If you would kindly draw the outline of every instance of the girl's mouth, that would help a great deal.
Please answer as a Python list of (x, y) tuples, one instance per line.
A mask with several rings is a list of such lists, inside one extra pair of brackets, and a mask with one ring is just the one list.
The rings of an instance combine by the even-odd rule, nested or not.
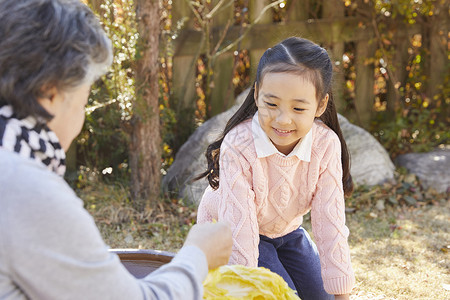
[(275, 128), (273, 128), (276, 134), (280, 136), (287, 136), (293, 132), (295, 131), (293, 130), (283, 130)]

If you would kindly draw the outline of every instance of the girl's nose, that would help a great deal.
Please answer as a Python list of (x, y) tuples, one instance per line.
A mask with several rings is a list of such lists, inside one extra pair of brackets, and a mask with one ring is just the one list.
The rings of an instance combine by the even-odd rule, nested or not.
[(283, 112), (279, 112), (276, 118), (276, 122), (281, 125), (286, 125), (291, 124), (292, 121), (291, 118), (288, 113)]

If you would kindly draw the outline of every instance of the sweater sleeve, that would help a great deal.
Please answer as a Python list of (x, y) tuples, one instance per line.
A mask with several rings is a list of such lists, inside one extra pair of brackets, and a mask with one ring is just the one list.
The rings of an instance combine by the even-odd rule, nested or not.
[(311, 218), (313, 234), (316, 241), (320, 257), (321, 267), (325, 290), (331, 294), (345, 294), (350, 293), (356, 280), (351, 265), (349, 248), (347, 240), (349, 235), (349, 231), (345, 224), (345, 205), (343, 192), (342, 175), (341, 152), (340, 142), (336, 136), (327, 140), (327, 145), (323, 145), (321, 149), (325, 149), (320, 165), (320, 172), (314, 196), (312, 201)]
[(51, 176), (41, 180), (20, 190), (18, 188), (32, 178), (24, 178), (15, 181), (17, 187), (11, 186), (8, 201), (2, 199), (3, 209), (0, 220), (0, 240), (6, 248), (5, 252), (0, 251), (0, 261), (8, 262), (0, 268), (7, 274), (15, 290), (7, 293), (22, 293), (31, 299), (183, 299), (201, 299), (203, 291), (202, 282), (208, 271), (206, 258), (201, 250), (193, 246), (182, 248), (172, 261), (143, 279), (137, 279), (129, 273), (121, 263), (117, 255), (109, 252), (101, 237), (93, 219), (83, 207), (81, 202), (62, 179), (55, 179)]
[(252, 186), (250, 162), (249, 163), (240, 149), (233, 145), (243, 145), (239, 141), (235, 141), (240, 138), (230, 132), (222, 143), (220, 155), (220, 179), (219, 186), (221, 197), (220, 197), (218, 213), (219, 219), (226, 222), (231, 226), (233, 242), (232, 253), (229, 264), (239, 264), (252, 267), (257, 267), (258, 261), (259, 230), (256, 216), (255, 195)]
[(171, 262), (161, 267), (140, 281), (143, 290), (152, 297), (149, 299), (203, 299), (203, 287), (202, 283), (208, 272), (208, 267), (206, 258), (203, 252), (198, 248), (194, 246), (188, 246), (182, 248), (177, 254)]

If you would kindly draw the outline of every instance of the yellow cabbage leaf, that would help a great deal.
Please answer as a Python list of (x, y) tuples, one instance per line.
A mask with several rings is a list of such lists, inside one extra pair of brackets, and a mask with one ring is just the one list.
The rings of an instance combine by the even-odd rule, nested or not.
[(261, 300), (265, 299), (294, 300), (299, 299), (295, 292), (288, 286), (281, 276), (263, 267), (253, 268), (240, 265), (226, 265), (210, 271), (203, 284), (204, 288), (204, 292), (203, 299), (208, 300), (212, 299), (217, 300), (255, 299)]

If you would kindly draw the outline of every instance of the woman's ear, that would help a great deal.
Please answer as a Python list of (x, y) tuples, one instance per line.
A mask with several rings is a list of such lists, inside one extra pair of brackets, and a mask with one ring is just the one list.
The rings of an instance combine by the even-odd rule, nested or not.
[(329, 99), (329, 94), (327, 93), (325, 97), (319, 102), (319, 105), (316, 111), (315, 117), (320, 117), (325, 111), (327, 107)]
[(258, 90), (256, 82), (255, 81), (254, 90), (254, 95), (255, 103), (257, 101), (258, 95)]
[(59, 101), (61, 97), (56, 87), (52, 87), (52, 88), (45, 89), (44, 93), (43, 91), (43, 96), (38, 98), (37, 100), (40, 105), (48, 112), (53, 115), (55, 111), (59, 106), (60, 105)]

